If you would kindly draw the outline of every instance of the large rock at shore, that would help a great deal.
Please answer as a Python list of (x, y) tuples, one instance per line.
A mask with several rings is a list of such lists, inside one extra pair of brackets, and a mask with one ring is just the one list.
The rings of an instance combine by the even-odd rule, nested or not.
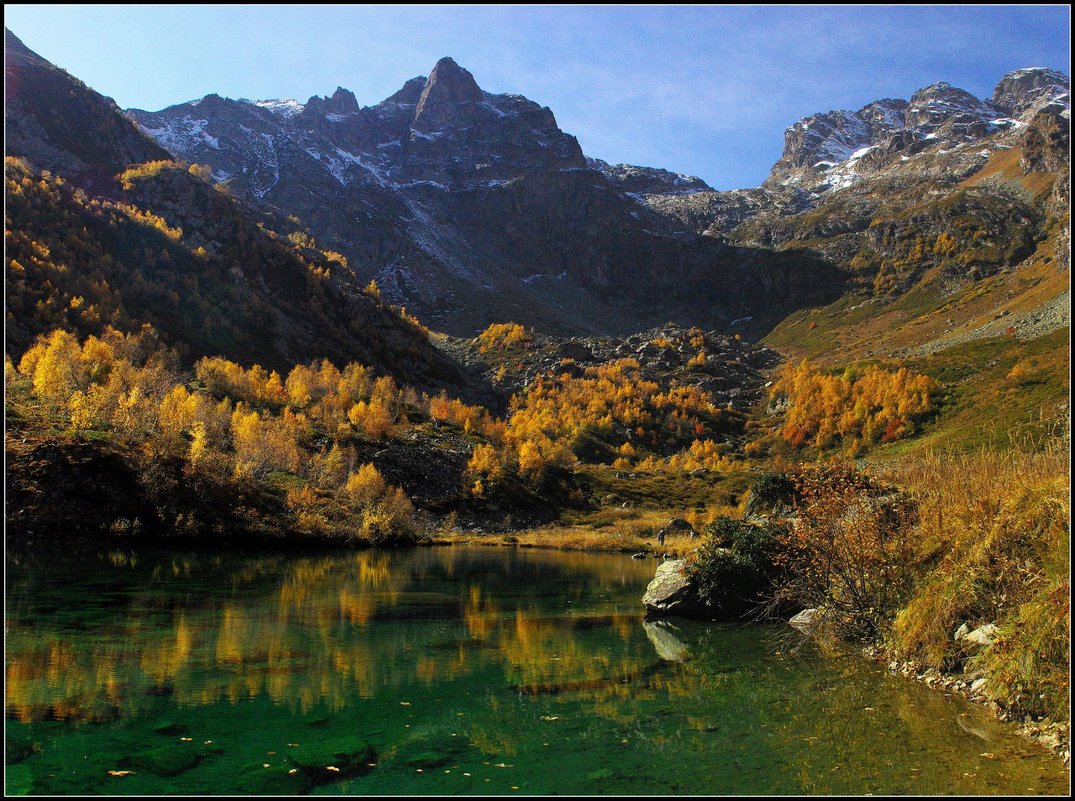
[(655, 576), (648, 586), (642, 600), (647, 612), (656, 615), (672, 614), (687, 617), (710, 617), (709, 610), (699, 599), (685, 570), (686, 560), (665, 561), (658, 566)]

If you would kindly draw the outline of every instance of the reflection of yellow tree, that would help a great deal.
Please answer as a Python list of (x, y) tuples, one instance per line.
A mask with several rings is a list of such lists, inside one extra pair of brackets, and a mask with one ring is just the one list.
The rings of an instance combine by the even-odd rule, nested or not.
[[(466, 570), (458, 549), (431, 549), (410, 554), (400, 570), (400, 555), (378, 551), (302, 559), (269, 556), (247, 560), (227, 569), (220, 558), (170, 557), (154, 565), (120, 550), (105, 555), (113, 569), (144, 571), (153, 578), (145, 594), (133, 597), (130, 612), (93, 631), (90, 642), (48, 631), (21, 619), (16, 605), (8, 614), (7, 708), (10, 715), (26, 721), (48, 717), (97, 719), (135, 714), (148, 702), (147, 690), (168, 685), (178, 703), (194, 705), (266, 695), (279, 703), (307, 710), (320, 703), (338, 709), (355, 696), (372, 696), (387, 687), (449, 680), (492, 665), (501, 666), (510, 681), (522, 685), (564, 684), (579, 687), (574, 697), (613, 699), (639, 689), (639, 685), (618, 682), (643, 668), (646, 659), (598, 660), (572, 632), (576, 621), (569, 617), (549, 617), (534, 606), (523, 606), (513, 618), (506, 618), (498, 588), (512, 584), (458, 582), (456, 595), (443, 595), (444, 603), (456, 602), (469, 640), (444, 649), (421, 648), (416, 659), (413, 641), (379, 636), (369, 625), (381, 610), (389, 609), (431, 582)], [(618, 585), (624, 576), (607, 573), (607, 556), (532, 553), (514, 556), (533, 569), (554, 565), (578, 573), (577, 586), (598, 588)], [(222, 592), (201, 596), (197, 605), (176, 605), (159, 589), (175, 576), (189, 583), (208, 572)], [(607, 630), (629, 645), (643, 635), (635, 615), (612, 616)], [(270, 592), (259, 594), (248, 591), (269, 581), (276, 584)], [(488, 558), (503, 562), (503, 553), (490, 553)], [(170, 624), (161, 626), (161, 616), (171, 614)], [(623, 569), (640, 572), (632, 562)]]

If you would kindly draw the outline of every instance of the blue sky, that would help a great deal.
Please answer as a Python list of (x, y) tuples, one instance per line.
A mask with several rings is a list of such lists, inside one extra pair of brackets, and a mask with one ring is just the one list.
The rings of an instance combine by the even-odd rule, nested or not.
[(577, 137), (588, 156), (699, 175), (720, 190), (759, 185), (782, 150), (784, 129), (805, 115), (837, 108), (856, 109), (880, 97), (908, 97), (916, 88), (943, 80), (986, 98), (1005, 72), (1025, 66), (1045, 66), (1070, 72), (1070, 14), (1067, 6), (831, 7), (821, 6), (499, 7), (347, 6), (5, 6), (6, 25), (31, 48), (125, 107), (156, 109), (211, 93), (256, 99), (330, 94), (338, 84), (353, 90), (363, 106), (381, 101), (411, 77), (427, 74), (437, 59), (448, 54), (471, 72), (485, 91), (519, 93), (553, 109), (560, 127)]

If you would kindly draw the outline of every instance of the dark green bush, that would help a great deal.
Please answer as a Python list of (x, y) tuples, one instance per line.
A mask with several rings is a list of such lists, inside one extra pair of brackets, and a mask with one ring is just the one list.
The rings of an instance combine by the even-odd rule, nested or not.
[(768, 596), (777, 570), (774, 563), (779, 552), (780, 540), (777, 535), (779, 527), (775, 524), (755, 524), (722, 516), (704, 529), (706, 537), (691, 566), (691, 578), (700, 599), (712, 609), (726, 616), (738, 617), (760, 610)]
[(790, 477), (784, 473), (767, 472), (759, 476), (750, 487), (750, 497), (746, 511), (748, 517), (766, 512), (772, 512), (780, 506), (792, 506), (796, 499), (796, 488)]

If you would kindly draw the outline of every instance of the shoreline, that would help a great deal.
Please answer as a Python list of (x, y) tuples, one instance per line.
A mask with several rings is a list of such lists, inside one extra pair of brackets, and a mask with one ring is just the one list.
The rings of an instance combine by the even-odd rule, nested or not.
[[(92, 545), (171, 547), (211, 551), (220, 549), (245, 551), (265, 549), (275, 552), (291, 552), (333, 550), (393, 550), (460, 545), (502, 548), (545, 549), (569, 552), (644, 554), (641, 558), (661, 564), (665, 558), (683, 558), (698, 547), (696, 542), (684, 537), (682, 543), (671, 540), (659, 550), (646, 541), (620, 542), (612, 535), (596, 531), (581, 541), (568, 541), (547, 529), (523, 529), (508, 532), (469, 532), (457, 530), (447, 534), (442, 531), (409, 545), (381, 548), (365, 543), (324, 540), (293, 535), (268, 538), (256, 536), (252, 542), (243, 542), (241, 537), (214, 540), (210, 548), (207, 537), (180, 538), (164, 536), (149, 536), (135, 540), (128, 536), (115, 535), (96, 541)], [(909, 661), (896, 659), (880, 644), (861, 647), (860, 656), (886, 666), (889, 672), (917, 681), (942, 692), (957, 694), (976, 705), (988, 709), (997, 720), (1015, 725), (1015, 732), (1054, 754), (1070, 772), (1070, 723), (1060, 723), (1047, 719), (1033, 721), (1028, 716), (1021, 721), (1015, 718), (1011, 710), (981, 692), (983, 676), (962, 677)], [(578, 534), (579, 530), (565, 527), (564, 532)], [(32, 541), (21, 545), (35, 548)]]
[(945, 673), (935, 668), (923, 666), (910, 661), (894, 659), (881, 644), (861, 647), (860, 654), (868, 660), (886, 666), (889, 672), (920, 682), (933, 689), (950, 694), (958, 694), (971, 703), (988, 710), (1000, 721), (1013, 724), (1017, 733), (1056, 755), (1070, 772), (1070, 723), (1059, 723), (1046, 718), (1036, 721), (1027, 716), (1019, 722), (1010, 709), (980, 691), (989, 677), (964, 678), (958, 675)]

